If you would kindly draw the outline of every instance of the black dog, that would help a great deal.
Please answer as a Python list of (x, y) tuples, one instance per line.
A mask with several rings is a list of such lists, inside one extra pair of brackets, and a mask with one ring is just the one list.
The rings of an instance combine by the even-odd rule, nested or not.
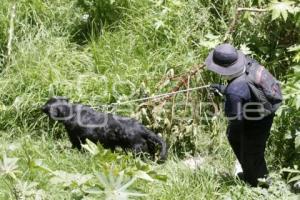
[(87, 106), (79, 104), (73, 104), (69, 103), (68, 99), (64, 97), (51, 97), (42, 108), (43, 112), (47, 114), (52, 119), (63, 123), (67, 131), (70, 140), (73, 146), (81, 150), (81, 144), (84, 144), (86, 139), (88, 139), (95, 143), (99, 142), (106, 148), (113, 150), (117, 147), (120, 147), (124, 150), (131, 149), (134, 153), (147, 152), (154, 157), (156, 144), (159, 144), (161, 148), (160, 156), (160, 160), (165, 160), (167, 156), (167, 152), (166, 143), (158, 136), (144, 126), (135, 119), (98, 112)]

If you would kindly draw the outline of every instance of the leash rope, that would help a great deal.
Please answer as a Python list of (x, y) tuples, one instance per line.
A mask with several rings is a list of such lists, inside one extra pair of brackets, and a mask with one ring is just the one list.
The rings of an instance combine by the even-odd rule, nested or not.
[[(203, 85), (205, 86), (201, 86), (187, 89), (181, 90), (179, 90), (175, 92), (166, 93), (153, 96), (149, 97), (148, 97), (137, 99), (122, 102), (118, 102), (106, 105), (107, 106), (121, 105), (137, 102), (148, 100), (153, 100), (162, 98), (174, 95), (180, 93), (186, 92), (208, 88), (211, 86), (209, 85)], [(103, 106), (105, 106), (104, 104)]]

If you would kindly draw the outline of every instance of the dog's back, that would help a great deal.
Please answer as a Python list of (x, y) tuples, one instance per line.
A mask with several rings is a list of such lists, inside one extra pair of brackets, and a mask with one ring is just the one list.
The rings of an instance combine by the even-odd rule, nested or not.
[(132, 118), (114, 115), (109, 113), (97, 112), (89, 106), (78, 104), (70, 104), (67, 99), (57, 98), (59, 103), (55, 102), (55, 98), (52, 98), (50, 102), (43, 107), (45, 107), (44, 112), (49, 115), (52, 119), (56, 120), (59, 115), (59, 121), (65, 124), (71, 143), (74, 147), (81, 148), (81, 143), (85, 143), (85, 140), (88, 139), (96, 143), (100, 142), (105, 148), (109, 148), (113, 150), (118, 146), (124, 149), (131, 149), (137, 152), (147, 152), (153, 155), (155, 154), (153, 146), (160, 145), (161, 147), (160, 159), (165, 161), (167, 153), (166, 143), (159, 137), (136, 120)]
[(84, 110), (82, 113), (82, 117), (84, 120), (84, 124), (93, 123), (90, 125), (94, 126), (97, 131), (97, 135), (99, 136), (106, 133), (106, 138), (110, 138), (110, 143), (121, 147), (125, 149), (128, 148), (132, 149), (134, 145), (143, 143), (143, 145), (147, 145), (147, 152), (154, 155), (154, 151), (149, 147), (158, 145), (161, 147), (160, 158), (161, 160), (165, 160), (167, 156), (167, 149), (166, 144), (163, 139), (158, 136), (143, 125), (135, 119), (111, 114), (112, 113), (106, 113), (98, 112), (87, 106), (83, 106), (79, 104), (77, 111)]

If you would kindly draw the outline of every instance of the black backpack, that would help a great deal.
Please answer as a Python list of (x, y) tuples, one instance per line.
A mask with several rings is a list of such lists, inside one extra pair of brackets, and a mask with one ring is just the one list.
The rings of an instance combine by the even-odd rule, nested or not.
[(244, 76), (247, 82), (252, 93), (257, 101), (258, 102), (262, 104), (265, 111), (264, 115), (268, 115), (276, 112), (276, 111), (280, 106), (282, 102), (283, 99), (279, 82), (266, 68), (261, 65), (256, 61), (250, 58), (248, 58), (248, 62), (246, 68), (246, 72)]

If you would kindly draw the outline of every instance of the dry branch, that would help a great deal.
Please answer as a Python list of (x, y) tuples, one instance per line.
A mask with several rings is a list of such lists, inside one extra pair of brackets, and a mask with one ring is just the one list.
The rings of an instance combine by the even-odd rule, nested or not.
[[(192, 69), (182, 76), (176, 86), (173, 88), (171, 92), (175, 92), (179, 90), (182, 86), (187, 84), (189, 79), (195, 75), (202, 69), (204, 68), (204, 64), (199, 64), (201, 65), (197, 65), (192, 68)], [(173, 97), (169, 96), (164, 99), (164, 100), (168, 100)]]
[[(197, 65), (191, 69), (191, 70), (184, 74), (180, 76), (166, 77), (165, 77), (159, 82), (159, 86), (161, 84), (168, 79), (171, 81), (172, 80), (179, 80), (177, 84), (171, 91), (171, 92), (175, 92), (179, 90), (182, 86), (186, 85), (190, 78), (191, 78), (199, 72), (200, 70), (204, 68), (204, 64), (199, 64), (201, 65)], [(238, 17), (239, 17), (242, 12), (264, 12), (268, 11), (268, 9), (250, 8), (246, 8), (236, 7), (235, 12), (234, 18), (232, 20), (225, 34), (224, 39), (223, 41), (226, 42), (228, 41), (229, 37), (235, 29), (237, 22)], [(159, 105), (160, 106), (162, 107), (166, 101), (173, 97), (169, 96), (167, 97), (162, 99), (162, 100)]]
[[(200, 70), (204, 68), (205, 65), (203, 64), (200, 64), (196, 65), (190, 70), (186, 73), (181, 76), (177, 84), (170, 92), (171, 93), (179, 91), (182, 86), (186, 85), (191, 78), (192, 77), (196, 75)], [(166, 97), (161, 99), (158, 106), (156, 107), (163, 107), (166, 101), (170, 100), (173, 97), (171, 96), (166, 96)], [(147, 103), (142, 104), (144, 105), (140, 105), (140, 106), (147, 105)]]

